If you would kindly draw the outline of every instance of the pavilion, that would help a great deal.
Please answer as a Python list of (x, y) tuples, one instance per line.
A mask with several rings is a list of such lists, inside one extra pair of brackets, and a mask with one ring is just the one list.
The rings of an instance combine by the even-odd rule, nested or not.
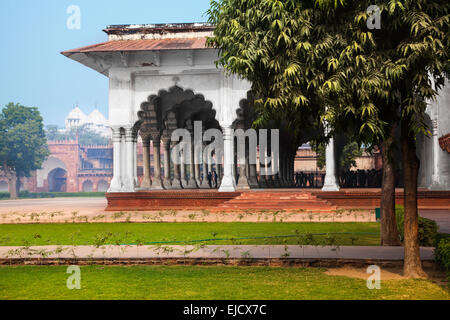
[[(125, 25), (109, 26), (104, 30), (108, 36), (107, 42), (66, 51), (63, 55), (99, 72), (109, 78), (109, 124), (113, 133), (114, 163), (114, 175), (108, 191), (110, 195), (140, 193), (162, 190), (185, 189), (189, 190), (207, 188), (206, 175), (214, 170), (219, 176), (219, 192), (230, 193), (241, 190), (261, 188), (291, 187), (293, 183), (295, 150), (290, 150), (280, 141), (279, 157), (272, 159), (270, 147), (260, 156), (257, 164), (250, 164), (247, 156), (243, 159), (235, 159), (237, 147), (232, 129), (249, 129), (253, 120), (251, 84), (235, 76), (226, 74), (215, 62), (218, 56), (218, 50), (206, 47), (206, 38), (212, 35), (215, 26), (205, 23), (186, 24)], [(445, 107), (449, 102), (449, 91), (447, 86), (441, 100), (430, 104), (429, 112), (433, 130), (432, 139), (421, 139), (421, 187), (450, 191), (450, 155), (439, 147), (438, 138), (450, 132), (450, 117), (442, 117)], [(177, 164), (171, 158), (176, 142), (171, 141), (171, 135), (177, 128), (184, 128), (192, 132), (195, 121), (202, 121), (202, 130), (217, 129), (223, 133), (223, 155), (206, 154), (207, 143), (203, 144), (200, 156), (194, 151), (190, 157), (200, 157), (187, 164)], [(333, 138), (326, 147), (326, 173), (323, 191), (340, 191), (336, 175)], [(140, 183), (137, 176), (136, 147), (138, 136), (142, 138), (144, 150), (144, 177)], [(151, 147), (154, 155), (153, 162), (149, 156)], [(163, 159), (159, 156), (162, 149)], [(208, 159), (205, 164), (201, 159)], [(191, 140), (191, 148), (195, 145)]]

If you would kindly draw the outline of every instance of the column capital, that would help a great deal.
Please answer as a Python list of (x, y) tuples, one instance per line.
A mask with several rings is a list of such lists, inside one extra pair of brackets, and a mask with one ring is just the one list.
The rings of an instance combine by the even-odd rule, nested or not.
[(122, 136), (121, 127), (111, 127), (112, 133), (112, 141), (115, 142), (120, 142)]
[(231, 124), (229, 125), (223, 125), (221, 126), (223, 134), (223, 139), (231, 139), (233, 135), (233, 129)]
[(160, 137), (156, 137), (152, 139), (153, 145), (154, 146), (160, 146), (161, 144), (161, 142)]

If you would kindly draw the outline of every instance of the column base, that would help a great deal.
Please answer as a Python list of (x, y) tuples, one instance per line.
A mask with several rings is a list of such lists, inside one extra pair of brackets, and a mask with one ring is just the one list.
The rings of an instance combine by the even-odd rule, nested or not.
[(198, 185), (197, 185), (196, 181), (197, 180), (192, 179), (188, 180), (185, 186), (185, 188), (192, 189), (198, 189)]
[(134, 179), (133, 179), (125, 178), (127, 179), (123, 179), (122, 193), (123, 192), (135, 192), (134, 181)]
[(111, 182), (110, 186), (107, 192), (109, 193), (122, 192), (122, 186), (120, 180), (117, 178), (113, 178)]
[(171, 189), (171, 187), (172, 183), (170, 179), (164, 179), (163, 182), (163, 188), (166, 189)]
[(154, 178), (152, 182), (151, 190), (163, 190), (163, 186), (162, 182), (160, 178)]
[(249, 185), (251, 189), (255, 189), (259, 188), (259, 185), (256, 177), (249, 177), (248, 180)]
[(148, 178), (143, 178), (143, 179), (139, 188), (139, 189), (148, 190), (151, 188), (152, 183), (150, 179)]
[(240, 176), (239, 181), (238, 179), (237, 189), (243, 190), (247, 190), (250, 189), (249, 181), (245, 175), (241, 175), (243, 176)]
[(221, 182), (221, 183), (220, 187), (218, 191), (221, 192), (235, 192), (236, 190), (236, 185), (234, 179), (229, 177), (224, 177)]
[(340, 188), (336, 181), (331, 181), (329, 180), (335, 180), (333, 179), (328, 178), (330, 179), (325, 178), (325, 182), (323, 187), (322, 190), (323, 191), (329, 192), (332, 191), (339, 191), (340, 189)]
[(179, 179), (176, 179), (172, 180), (171, 190), (172, 189), (183, 189), (183, 187), (180, 180)]

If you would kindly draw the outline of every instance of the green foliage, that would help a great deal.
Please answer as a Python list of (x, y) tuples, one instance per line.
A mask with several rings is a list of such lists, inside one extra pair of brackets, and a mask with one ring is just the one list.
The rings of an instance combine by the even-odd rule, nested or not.
[(414, 131), (428, 132), (423, 120), (425, 100), (433, 99), (443, 83), (449, 69), (449, 19), (450, 3), (439, 0), (398, 1), (384, 0), (377, 3), (381, 10), (382, 29), (368, 30), (366, 22), (369, 17), (366, 9), (372, 4), (372, 0), (319, 0), (315, 1), (239, 0), (213, 0), (208, 14), (210, 22), (216, 25), (214, 36), (208, 39), (208, 44), (219, 49), (220, 54), (218, 62), (227, 71), (250, 81), (259, 106), (259, 124), (273, 117), (284, 117), (292, 128), (305, 130), (311, 123), (321, 130), (320, 116), (332, 126), (332, 132), (348, 133), (360, 142), (370, 145), (381, 142), (394, 123), (404, 116), (412, 117)]
[(311, 43), (311, 33), (320, 38), (320, 32), (312, 28), (311, 21), (316, 12), (312, 2), (305, 8), (301, 2), (292, 0), (284, 1), (225, 0), (211, 2), (211, 7), (208, 13), (210, 22), (216, 25), (214, 36), (208, 39), (208, 44), (219, 49), (220, 53), (218, 62), (227, 72), (235, 74), (250, 81), (255, 98), (255, 105), (257, 116), (254, 126), (261, 127), (283, 128), (292, 132), (292, 148), (295, 152), (297, 145), (307, 141), (308, 131), (323, 132), (320, 116), (325, 107), (317, 88), (324, 76), (325, 66), (318, 70), (316, 48)]
[(438, 237), (436, 246), (435, 251), (435, 259), (438, 264), (448, 273), (448, 274), (450, 278), (450, 235), (448, 234), (443, 234)]
[(339, 161), (339, 167), (341, 171), (346, 171), (353, 167), (356, 167), (356, 158), (362, 156), (363, 154), (362, 147), (361, 149), (357, 142), (353, 141), (354, 142), (347, 143), (344, 147), (341, 154)]
[(19, 104), (9, 103), (2, 111), (0, 115), (0, 169), (7, 172), (14, 172), (19, 177), (29, 177), (32, 171), (36, 170), (41, 168), (43, 162), (49, 154), (46, 142), (43, 126), (43, 120), (37, 108), (33, 107), (26, 107)]
[(324, 83), (325, 96), (332, 98), (326, 118), (331, 122), (336, 130), (352, 129), (359, 139), (368, 143), (376, 143), (384, 138), (392, 126), (402, 118), (410, 119), (413, 132), (429, 133), (424, 121), (425, 101), (432, 100), (448, 75), (448, 67), (450, 54), (449, 37), (450, 3), (436, 0), (400, 1), (387, 0), (376, 2), (381, 11), (381, 29), (368, 30), (366, 23), (368, 16), (366, 10), (372, 1), (353, 0), (329, 10), (332, 15), (343, 14), (347, 16), (346, 22), (331, 36), (342, 36), (345, 50), (338, 50), (329, 63), (329, 67), (335, 69), (335, 73)]
[[(356, 167), (356, 158), (362, 156), (363, 152), (362, 148), (360, 148), (357, 142), (353, 141), (354, 142), (348, 142), (343, 146), (342, 150), (339, 155), (339, 161), (338, 166), (341, 171), (345, 171), (349, 170), (353, 167)], [(321, 143), (317, 144), (312, 142), (312, 149), (316, 152), (317, 158), (316, 160), (318, 168), (323, 169), (325, 166), (325, 143)]]
[[(438, 227), (435, 221), (430, 219), (424, 218), (419, 216), (419, 223), (418, 221), (419, 229), (419, 242), (421, 246), (431, 247), (435, 245), (436, 241)], [(404, 236), (404, 207), (396, 207), (396, 218), (398, 230), (402, 241)]]
[(48, 125), (46, 128), (46, 136), (49, 141), (55, 141), (76, 140), (78, 134), (78, 140), (81, 145), (107, 145), (110, 143), (109, 138), (105, 137), (98, 133), (92, 130), (86, 125), (81, 126), (76, 128), (75, 127), (65, 132), (59, 131), (58, 126), (52, 125)]

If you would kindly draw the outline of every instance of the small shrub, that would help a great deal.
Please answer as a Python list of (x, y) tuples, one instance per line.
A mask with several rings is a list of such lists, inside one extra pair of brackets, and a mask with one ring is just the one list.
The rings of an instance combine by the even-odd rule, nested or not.
[(435, 252), (435, 259), (438, 264), (450, 275), (450, 234), (439, 234), (437, 238)]
[[(436, 241), (438, 227), (435, 221), (430, 219), (424, 218), (419, 216), (418, 224), (419, 230), (419, 242), (421, 246), (425, 246), (430, 247), (434, 246)], [(404, 238), (404, 207), (396, 207), (396, 218), (399, 234), (400, 232), (401, 242)]]

